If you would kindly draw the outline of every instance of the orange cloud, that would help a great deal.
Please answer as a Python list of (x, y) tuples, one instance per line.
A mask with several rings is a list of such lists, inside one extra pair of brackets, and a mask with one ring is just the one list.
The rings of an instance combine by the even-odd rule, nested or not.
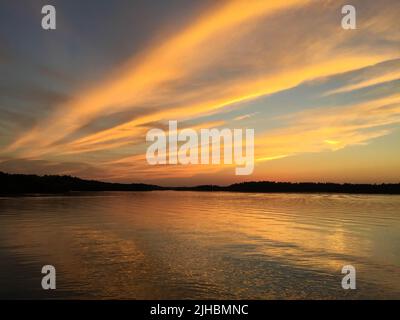
[[(156, 44), (154, 48), (129, 62), (114, 75), (88, 92), (83, 93), (78, 99), (60, 107), (58, 111), (40, 126), (16, 141), (9, 149), (14, 150), (33, 141), (35, 145), (45, 147), (78, 129), (82, 125), (99, 115), (123, 110), (134, 104), (139, 104), (151, 98), (155, 91), (165, 82), (175, 80), (201, 67), (208, 60), (203, 58), (201, 47), (214, 37), (232, 31), (242, 23), (292, 6), (304, 4), (309, 1), (303, 0), (274, 1), (254, 0), (250, 5), (241, 1), (230, 1), (219, 9), (212, 11), (187, 28), (187, 29), (161, 44)], [(213, 43), (213, 50), (223, 47), (223, 42)]]
[[(310, 19), (293, 18), (297, 10), (309, 9), (315, 17), (327, 10), (332, 14), (337, 13), (337, 4), (330, 2), (323, 6), (304, 0), (274, 1), (256, 0), (248, 2), (238, 0), (227, 2), (212, 9), (186, 28), (160, 43), (155, 43), (148, 49), (118, 68), (106, 79), (93, 85), (92, 89), (79, 93), (78, 98), (59, 105), (55, 113), (18, 139), (6, 151), (21, 157), (38, 158), (66, 158), (85, 157), (106, 171), (109, 176), (122, 177), (130, 172), (154, 176), (192, 175), (211, 170), (222, 170), (226, 167), (168, 168), (168, 172), (162, 172), (165, 168), (146, 167), (144, 160), (146, 123), (162, 123), (168, 120), (188, 121), (216, 114), (251, 100), (295, 87), (304, 82), (354, 70), (399, 57), (398, 48), (393, 46), (376, 49), (369, 40), (362, 44), (350, 42), (361, 35), (373, 34), (378, 39), (387, 38), (388, 27), (398, 18), (394, 13), (386, 20), (384, 12), (356, 32), (344, 32), (338, 29), (339, 23), (322, 25), (316, 29)], [(363, 133), (363, 129), (397, 123), (398, 108), (395, 100), (388, 100), (384, 105), (382, 101), (329, 110), (314, 110), (290, 116), (284, 120), (290, 124), (258, 138), (256, 151), (259, 162), (274, 160), (304, 152), (318, 152), (322, 150), (336, 150), (353, 144), (364, 143), (373, 138), (387, 133), (387, 129), (377, 129)], [(134, 119), (127, 119), (124, 123), (99, 131), (81, 135), (69, 140), (63, 140), (99, 117), (106, 117), (118, 112), (146, 108)], [(342, 87), (328, 94), (342, 93), (397, 79), (399, 75), (397, 70)], [(294, 25), (285, 25), (287, 32), (280, 32), (279, 18)], [(398, 31), (394, 30), (390, 39), (397, 39)], [(262, 42), (264, 34), (269, 34), (270, 40)], [(356, 124), (356, 119), (363, 119), (363, 125)], [(274, 36), (275, 32), (286, 37)], [(96, 155), (89, 159), (90, 152)]]
[(282, 154), (286, 156), (310, 152), (333, 151), (338, 150), (347, 146), (366, 143), (370, 140), (390, 133), (390, 130), (382, 128), (384, 126), (400, 124), (400, 95), (395, 94), (391, 96), (355, 105), (343, 107), (326, 108), (322, 107), (314, 110), (309, 110), (286, 116), (281, 119), (288, 121), (287, 125), (275, 130), (265, 133), (256, 140), (256, 160), (272, 160), (282, 158)]

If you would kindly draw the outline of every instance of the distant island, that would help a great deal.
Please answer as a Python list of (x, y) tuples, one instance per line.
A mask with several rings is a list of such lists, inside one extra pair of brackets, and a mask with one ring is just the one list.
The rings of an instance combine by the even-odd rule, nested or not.
[(236, 183), (228, 186), (208, 185), (203, 185), (191, 187), (164, 187), (150, 184), (136, 183), (116, 183), (104, 182), (93, 180), (86, 180), (75, 177), (63, 175), (47, 175), (41, 176), (37, 175), (15, 174), (0, 172), (0, 194), (7, 195), (29, 194), (36, 193), (64, 193), (78, 191), (149, 191), (164, 190), (187, 191), (213, 191), (236, 192), (283, 193), (350, 193), (373, 194), (400, 194), (400, 183), (394, 184), (357, 184), (319, 183), (305, 182), (299, 183), (263, 181)]

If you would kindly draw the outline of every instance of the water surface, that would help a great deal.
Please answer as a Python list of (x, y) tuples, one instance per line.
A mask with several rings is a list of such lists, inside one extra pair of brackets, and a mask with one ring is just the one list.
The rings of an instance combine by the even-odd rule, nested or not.
[[(6, 197), (0, 198), (0, 298), (56, 298), (167, 299), (319, 299), (400, 298), (400, 196), (323, 194), (248, 194), (244, 193), (155, 191), (151, 192), (116, 192), (74, 193), (62, 196)], [(44, 292), (41, 287), (41, 267), (48, 264), (55, 265), (57, 272), (57, 290)], [(357, 290), (343, 290), (341, 286), (341, 268), (349, 263), (357, 269)]]

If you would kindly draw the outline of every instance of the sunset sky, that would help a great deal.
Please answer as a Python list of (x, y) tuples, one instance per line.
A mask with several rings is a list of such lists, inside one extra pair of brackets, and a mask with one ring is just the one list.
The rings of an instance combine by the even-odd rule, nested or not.
[[(106, 181), (155, 183), (165, 185), (223, 184), (248, 180), (359, 182), (400, 182), (400, 0), (309, 1), (303, 0), (198, 1), (178, 0), (163, 1), (97, 0), (20, 1), (2, 0), (0, 4), (0, 170), (12, 173), (65, 174)], [(255, 169), (251, 176), (236, 176), (231, 165), (171, 165), (149, 166), (146, 161), (146, 133), (153, 128), (167, 129), (168, 120), (178, 120), (178, 128), (255, 128)], [(57, 11), (57, 30), (46, 31), (41, 28), (41, 7), (46, 4), (53, 4)], [(344, 30), (341, 26), (341, 9), (344, 4), (352, 4), (357, 9), (357, 30)]]

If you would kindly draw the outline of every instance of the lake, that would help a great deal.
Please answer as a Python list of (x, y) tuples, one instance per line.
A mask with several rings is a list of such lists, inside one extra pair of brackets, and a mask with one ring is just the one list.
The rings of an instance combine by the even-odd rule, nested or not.
[[(125, 299), (382, 299), (400, 299), (400, 196), (380, 195), (312, 194), (277, 194), (174, 191), (152, 191), (148, 192), (86, 192), (61, 195), (0, 198), (0, 298)], [(57, 289), (44, 291), (41, 286), (41, 269), (43, 265), (54, 265), (57, 273)], [(353, 265), (356, 269), (357, 290), (344, 290), (341, 285), (343, 265)]]

